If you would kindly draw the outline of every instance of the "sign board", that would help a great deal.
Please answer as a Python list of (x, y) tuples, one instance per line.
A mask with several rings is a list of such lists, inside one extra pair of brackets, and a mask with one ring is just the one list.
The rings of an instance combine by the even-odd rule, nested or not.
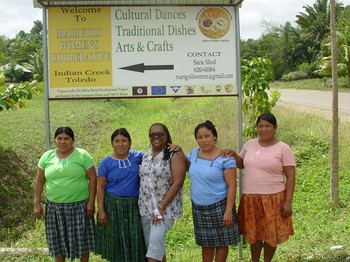
[(239, 93), (237, 89), (236, 56), (236, 30), (233, 7), (209, 6), (127, 6), (72, 6), (68, 7), (48, 7), (48, 43), (49, 99), (96, 98), (119, 98), (193, 96), (235, 96)]

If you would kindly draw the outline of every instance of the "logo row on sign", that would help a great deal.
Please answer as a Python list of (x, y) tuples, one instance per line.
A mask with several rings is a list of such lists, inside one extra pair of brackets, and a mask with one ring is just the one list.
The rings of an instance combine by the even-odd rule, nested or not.
[[(189, 95), (191, 94), (200, 93), (208, 93), (209, 89), (204, 87), (187, 86), (175, 85), (173, 86), (169, 86), (169, 87), (173, 92), (173, 94), (177, 94), (180, 89), (185, 88), (185, 93)], [(150, 91), (152, 96), (153, 95), (167, 95), (167, 86), (163, 85), (159, 85), (161, 86), (151, 86)], [(221, 85), (217, 85), (214, 87), (210, 88), (210, 91), (215, 91), (219, 93), (223, 92), (228, 94), (233, 92), (233, 86), (230, 84), (228, 84), (223, 87)], [(132, 89), (132, 95), (148, 95), (148, 91), (149, 91), (147, 86), (133, 86)]]

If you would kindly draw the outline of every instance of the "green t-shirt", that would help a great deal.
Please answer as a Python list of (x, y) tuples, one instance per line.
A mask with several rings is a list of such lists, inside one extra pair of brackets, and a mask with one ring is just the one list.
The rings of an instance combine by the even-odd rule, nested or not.
[(88, 199), (89, 195), (89, 181), (85, 171), (87, 169), (94, 165), (93, 160), (89, 153), (83, 149), (76, 148), (70, 156), (64, 159), (57, 158), (56, 149), (49, 150), (43, 154), (38, 163), (38, 167), (45, 170), (46, 197), (50, 201), (57, 203), (69, 203), (81, 201)]

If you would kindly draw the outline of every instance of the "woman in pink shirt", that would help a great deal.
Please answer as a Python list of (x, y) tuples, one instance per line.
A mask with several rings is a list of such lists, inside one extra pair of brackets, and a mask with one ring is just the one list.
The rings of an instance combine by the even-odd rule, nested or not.
[(265, 262), (272, 260), (278, 244), (285, 242), (294, 232), (292, 222), (292, 201), (295, 185), (295, 161), (293, 152), (289, 146), (276, 138), (277, 122), (275, 116), (270, 113), (263, 113), (258, 118), (256, 124), (258, 134), (258, 138), (247, 141), (240, 153), (232, 152), (238, 168), (244, 168), (245, 172), (243, 178), (243, 194), (241, 198), (238, 210), (238, 220), (240, 232), (250, 245), (252, 260), (254, 262), (258, 262), (263, 248)]

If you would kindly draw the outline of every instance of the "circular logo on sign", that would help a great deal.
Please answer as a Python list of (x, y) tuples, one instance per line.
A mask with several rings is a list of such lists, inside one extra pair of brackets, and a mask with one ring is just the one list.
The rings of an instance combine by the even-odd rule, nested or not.
[(231, 93), (233, 91), (233, 87), (232, 84), (229, 84), (225, 85), (225, 90), (227, 93)]
[(199, 16), (198, 21), (198, 25), (201, 32), (207, 37), (213, 39), (218, 39), (224, 36), (229, 31), (230, 27), (230, 18), (226, 10), (216, 7), (210, 7), (205, 9), (204, 9)]

